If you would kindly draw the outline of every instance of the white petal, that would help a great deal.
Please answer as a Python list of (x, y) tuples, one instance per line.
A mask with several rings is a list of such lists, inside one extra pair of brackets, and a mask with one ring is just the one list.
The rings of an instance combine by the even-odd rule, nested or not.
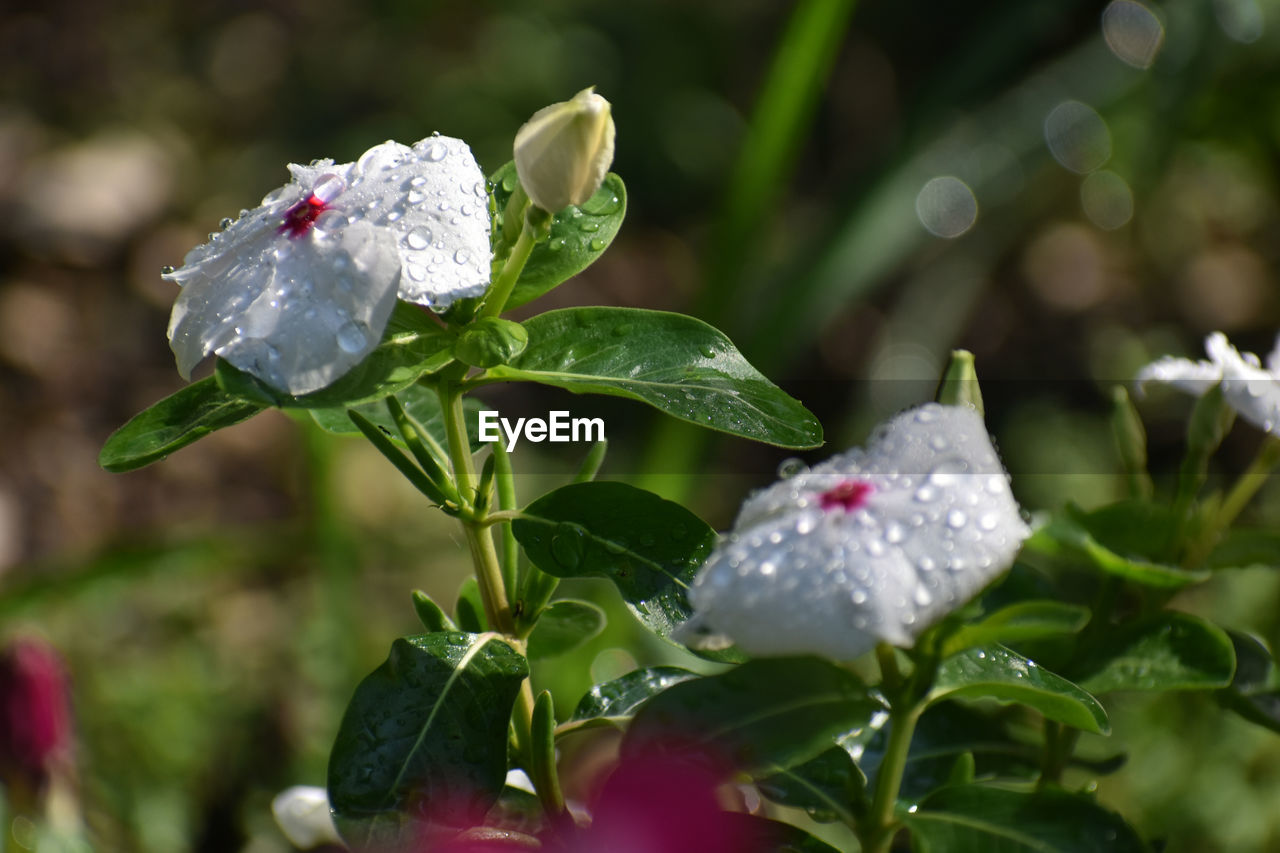
[(467, 145), (459, 139), (435, 135), (409, 146), (388, 142), (368, 150), (355, 166), (348, 189), (336, 205), (352, 218), (387, 228), (395, 234), (403, 268), (399, 289), (400, 298), (442, 311), (458, 299), (482, 295), (489, 282), (491, 258), (486, 180)]
[(205, 356), (212, 352), (277, 388), (298, 396), (323, 388), (359, 362), (376, 346), (394, 305), (401, 264), (393, 235), (361, 222), (330, 234), (314, 227), (297, 239), (278, 233), (283, 212), (304, 193), (301, 187), (283, 194), (281, 204), (262, 208), (234, 224), (222, 236), (216, 252), (203, 251), (170, 277), (185, 285), (173, 308), (169, 330), (171, 344), (184, 377)]
[(326, 789), (313, 786), (294, 786), (278, 794), (272, 801), (272, 811), (277, 823), (290, 842), (299, 849), (307, 850), (327, 843), (342, 844), (333, 822)]
[[(818, 653), (841, 659), (857, 656), (881, 640), (905, 646), (926, 627), (972, 597), (1010, 565), (1028, 532), (980, 417), (970, 409), (931, 404), (898, 416), (875, 433), (866, 451), (856, 449), (753, 495), (743, 506), (730, 541), (716, 548), (689, 593), (700, 620), (754, 654)], [(850, 480), (872, 487), (863, 505), (851, 510), (822, 508), (822, 494)]]
[(1195, 396), (1201, 396), (1222, 380), (1222, 369), (1221, 365), (1205, 361), (1194, 361), (1182, 358), (1165, 357), (1141, 368), (1135, 378), (1138, 389), (1142, 392), (1148, 383), (1154, 382), (1170, 385), (1179, 390)]

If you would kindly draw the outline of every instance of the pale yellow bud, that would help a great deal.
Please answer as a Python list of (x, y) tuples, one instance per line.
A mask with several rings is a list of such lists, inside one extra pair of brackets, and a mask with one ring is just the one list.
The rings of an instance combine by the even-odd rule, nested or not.
[(539, 110), (519, 129), (514, 142), (514, 158), (520, 182), (534, 205), (552, 213), (570, 205), (581, 205), (593, 195), (602, 183), (613, 160), (615, 131), (610, 103), (591, 88), (583, 89), (569, 101), (554, 104)]

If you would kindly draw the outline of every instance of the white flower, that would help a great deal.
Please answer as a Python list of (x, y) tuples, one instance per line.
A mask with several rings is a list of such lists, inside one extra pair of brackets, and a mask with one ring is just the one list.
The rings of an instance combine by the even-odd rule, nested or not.
[(896, 416), (878, 429), (865, 450), (855, 449), (752, 495), (743, 506), (731, 534), (714, 550), (688, 594), (696, 613), (693, 627), (704, 624), (755, 656), (815, 653), (842, 660), (858, 657), (881, 640), (907, 647), (921, 631), (972, 597), (1010, 566), (1028, 532), (979, 414), (968, 408), (929, 404)]
[(1193, 361), (1189, 359), (1165, 357), (1143, 367), (1135, 378), (1140, 390), (1149, 382), (1168, 384), (1188, 394), (1201, 396), (1220, 383), (1224, 401), (1242, 417), (1268, 432), (1275, 432), (1280, 423), (1280, 339), (1263, 364), (1254, 353), (1239, 353), (1222, 332), (1214, 332), (1205, 339), (1205, 347), (1209, 360)]
[(490, 252), (486, 181), (465, 142), (435, 135), (410, 147), (389, 141), (368, 150), (354, 165), (317, 161), (308, 166), (289, 165), (293, 179), (187, 255), (183, 266), (163, 276), (183, 286), (170, 320), (169, 335), (180, 373), (186, 378), (197, 363), (212, 352), (279, 389), (298, 396), (326, 387), (360, 361), (378, 344), (397, 297), (442, 311), (459, 298), (479, 296), (490, 282)]
[(333, 822), (326, 790), (316, 786), (292, 786), (279, 794), (272, 800), (271, 809), (278, 825), (291, 844), (303, 851), (325, 844), (342, 844)]

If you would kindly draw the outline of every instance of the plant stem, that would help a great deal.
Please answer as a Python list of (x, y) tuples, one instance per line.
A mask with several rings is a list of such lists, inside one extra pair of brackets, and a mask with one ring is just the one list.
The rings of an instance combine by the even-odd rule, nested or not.
[[(459, 493), (467, 503), (466, 511), (460, 519), (473, 561), (479, 590), (490, 628), (503, 634), (523, 651), (524, 644), (518, 635), (500, 565), (487, 519), (474, 517), (472, 513), (477, 497), (474, 493), (476, 476), (465, 425), (461, 391), (453, 383), (445, 381), (438, 388), (445, 423), (449, 456)], [(526, 767), (531, 755), (531, 732), (534, 701), (530, 679), (523, 680), (513, 711), (517, 749)]]
[(501, 314), (537, 241), (537, 235), (534, 227), (526, 216), (519, 236), (498, 276), (491, 286), (489, 292), (479, 313), (479, 317), (494, 317)]
[(1273, 470), (1280, 461), (1280, 439), (1268, 436), (1247, 469), (1240, 476), (1216, 513), (1187, 554), (1184, 565), (1191, 568), (1198, 567), (1209, 555), (1222, 532), (1230, 526), (1248, 503), (1268, 480)]
[(890, 731), (886, 750), (878, 771), (874, 796), (863, 831), (859, 832), (864, 853), (888, 853), (893, 838), (899, 827), (895, 817), (895, 809), (909, 750), (915, 727), (924, 708), (924, 702), (912, 702), (906, 708), (894, 707), (890, 713)]

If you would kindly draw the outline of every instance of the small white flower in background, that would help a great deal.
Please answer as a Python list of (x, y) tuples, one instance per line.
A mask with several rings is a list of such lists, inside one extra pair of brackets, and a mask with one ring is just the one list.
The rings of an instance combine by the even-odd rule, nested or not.
[(491, 261), (486, 180), (465, 142), (435, 135), (410, 146), (389, 142), (371, 148), (354, 165), (317, 161), (308, 166), (289, 165), (293, 179), (187, 255), (183, 266), (163, 276), (183, 286), (170, 319), (169, 339), (184, 378), (206, 356), (214, 353), (276, 388), (298, 396), (328, 386), (362, 360), (379, 342), (397, 297), (443, 311), (457, 299), (481, 295), (489, 283)]
[(342, 843), (332, 819), (327, 793), (324, 788), (312, 786), (293, 786), (278, 794), (272, 801), (272, 812), (278, 825), (291, 844), (303, 851), (325, 844), (338, 844)]
[(842, 661), (857, 657), (881, 641), (909, 647), (920, 632), (971, 598), (1010, 566), (1029, 530), (1010, 491), (1009, 480), (993, 448), (980, 415), (969, 408), (930, 404), (902, 413), (880, 427), (864, 450), (856, 448), (753, 494), (743, 505), (731, 534), (716, 547), (688, 593), (696, 613), (690, 628), (708, 627), (753, 655), (819, 654)]
[(1167, 384), (1190, 395), (1201, 396), (1220, 383), (1224, 401), (1242, 417), (1268, 432), (1275, 432), (1280, 425), (1280, 339), (1263, 364), (1254, 353), (1240, 353), (1221, 332), (1215, 332), (1206, 337), (1205, 347), (1209, 360), (1193, 361), (1185, 358), (1165, 357), (1142, 368), (1137, 374), (1136, 382), (1140, 390), (1152, 382)]
[(514, 142), (514, 159), (519, 179), (533, 204), (552, 214), (570, 205), (582, 205), (600, 188), (614, 157), (615, 130), (610, 103), (591, 87), (578, 92), (571, 100), (550, 105), (536, 112), (517, 132)]

